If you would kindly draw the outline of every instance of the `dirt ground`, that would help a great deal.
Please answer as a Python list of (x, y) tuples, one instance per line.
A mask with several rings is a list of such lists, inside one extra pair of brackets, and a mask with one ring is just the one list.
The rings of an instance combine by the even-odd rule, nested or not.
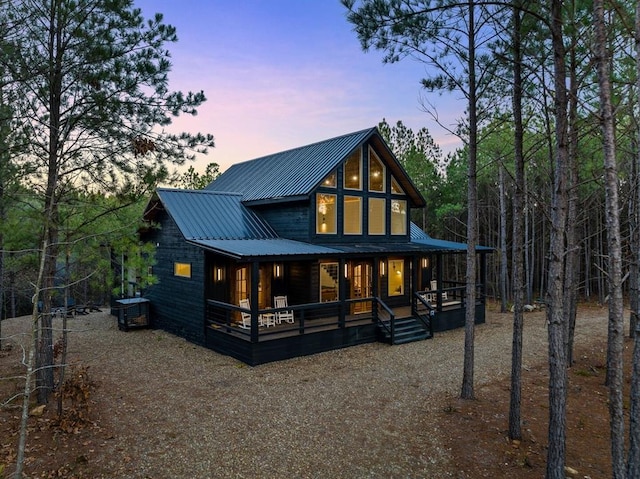
[[(439, 410), (431, 420), (438, 422), (443, 441), (442, 448), (448, 451), (449, 460), (441, 465), (442, 477), (467, 478), (539, 478), (545, 475), (548, 411), (547, 392), (548, 368), (546, 361), (528, 365), (523, 372), (522, 412), (524, 438), (519, 442), (510, 442), (507, 436), (510, 383), (507, 377), (476, 387), (477, 400), (463, 401), (451, 396), (443, 398)], [(65, 402), (67, 414), (60, 421), (55, 414), (55, 400), (40, 414), (36, 411), (30, 419), (26, 458), (26, 470), (29, 477), (58, 478), (124, 477), (106, 472), (93, 458), (98, 454), (118, 455), (123, 464), (132, 459), (113, 441), (114, 435), (106, 419), (114, 411), (101, 399), (101, 381), (93, 381), (89, 372), (77, 367), (70, 375), (73, 388), (67, 391)], [(605, 343), (602, 337), (595, 337), (591, 345), (582, 345), (575, 353), (576, 362), (569, 372), (570, 380), (567, 425), (567, 477), (592, 478), (610, 477), (609, 434), (607, 391), (603, 384), (605, 375)], [(0, 408), (0, 479), (8, 478), (15, 462), (20, 410), (18, 401), (13, 401)], [(0, 350), (0, 401), (19, 393), (23, 386), (18, 376), (24, 372), (20, 364), (22, 349), (15, 346)], [(625, 342), (625, 369), (629, 371), (632, 343), (628, 338)], [(145, 428), (144, 423), (132, 422), (129, 427)], [(118, 380), (136, 382), (137, 378), (124, 376)], [(365, 477), (377, 477), (371, 473)]]

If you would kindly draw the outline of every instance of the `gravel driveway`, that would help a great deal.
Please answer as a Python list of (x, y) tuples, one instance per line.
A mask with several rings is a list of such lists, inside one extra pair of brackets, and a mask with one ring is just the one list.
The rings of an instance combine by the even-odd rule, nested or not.
[[(464, 330), (437, 333), (432, 340), (394, 346), (375, 343), (252, 367), (159, 330), (118, 331), (115, 318), (105, 313), (94, 313), (69, 320), (71, 329), (70, 351), (72, 359), (90, 367), (91, 376), (99, 385), (94, 395), (107, 439), (92, 454), (90, 461), (108, 477), (145, 478), (422, 478), (456, 477), (448, 471), (449, 452), (439, 446), (445, 425), (433, 421), (432, 416), (453, 401), (461, 384)], [(510, 374), (511, 315), (488, 312), (487, 323), (476, 328), (475, 372), (476, 392), (484, 382)], [(533, 312), (525, 315), (524, 368), (545, 362), (547, 354), (544, 312)], [(606, 309), (591, 308), (580, 312), (576, 333), (576, 344), (606, 336)], [(24, 326), (25, 320), (3, 321), (4, 336)]]

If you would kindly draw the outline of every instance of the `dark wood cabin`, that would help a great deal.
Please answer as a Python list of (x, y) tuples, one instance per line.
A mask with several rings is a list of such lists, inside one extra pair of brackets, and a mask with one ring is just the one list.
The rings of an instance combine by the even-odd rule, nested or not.
[[(464, 282), (447, 276), (446, 262), (454, 255), (465, 255), (466, 245), (431, 238), (410, 221), (410, 210), (425, 207), (424, 199), (388, 147), (376, 127), (234, 165), (203, 190), (157, 189), (143, 213), (149, 225), (140, 238), (156, 245), (154, 273), (160, 281), (142, 293), (150, 302), (152, 325), (253, 365), (381, 340), (393, 344), (430, 338), (434, 332), (463, 326), (465, 317)], [(481, 324), (485, 318), (484, 289), (485, 257), (490, 248), (477, 247), (481, 281), (477, 284), (476, 321)]]

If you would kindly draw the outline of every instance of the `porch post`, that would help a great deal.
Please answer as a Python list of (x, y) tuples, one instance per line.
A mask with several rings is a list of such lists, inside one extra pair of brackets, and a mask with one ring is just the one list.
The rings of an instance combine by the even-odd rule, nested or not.
[(416, 304), (414, 300), (414, 293), (417, 292), (418, 276), (418, 269), (420, 265), (420, 261), (419, 257), (414, 255), (411, 260), (411, 277), (410, 294), (411, 314), (416, 316)]
[(379, 292), (380, 270), (379, 266), (381, 261), (380, 257), (374, 257), (373, 261), (372, 276), (372, 296), (375, 298), (372, 302), (372, 309), (373, 323), (377, 322), (378, 316), (378, 307), (379, 309), (377, 298), (380, 298)]
[(347, 298), (347, 280), (345, 276), (345, 270), (346, 262), (344, 258), (340, 258), (339, 263), (339, 295), (340, 303), (339, 316), (338, 321), (339, 327), (343, 328), (345, 324), (345, 318), (347, 306), (346, 300)]
[(437, 309), (441, 311), (442, 305), (442, 297), (441, 292), (443, 284), (442, 259), (442, 253), (437, 253), (436, 259), (437, 271), (436, 269), (437, 292)]
[(256, 260), (251, 263), (251, 275), (250, 290), (249, 294), (251, 311), (251, 342), (253, 343), (258, 342), (259, 331), (258, 316), (258, 312), (259, 306), (258, 302), (259, 264)]

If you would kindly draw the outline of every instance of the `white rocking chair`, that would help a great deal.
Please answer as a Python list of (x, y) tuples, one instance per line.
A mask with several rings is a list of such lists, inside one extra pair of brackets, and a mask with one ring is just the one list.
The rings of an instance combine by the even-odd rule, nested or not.
[[(275, 318), (273, 314), (263, 314), (258, 317), (259, 322), (259, 326), (276, 326)], [(246, 329), (251, 329), (251, 313), (246, 312), (241, 310), (242, 323), (239, 327)], [(246, 310), (250, 310), (250, 303), (248, 299), (244, 299), (239, 301), (240, 307)]]
[[(294, 312), (291, 310), (284, 310), (280, 311), (275, 311), (275, 320), (277, 324), (281, 324), (283, 322), (294, 323)], [(279, 308), (284, 308), (288, 307), (288, 303), (287, 296), (275, 296), (274, 299), (274, 306), (277, 310)]]

